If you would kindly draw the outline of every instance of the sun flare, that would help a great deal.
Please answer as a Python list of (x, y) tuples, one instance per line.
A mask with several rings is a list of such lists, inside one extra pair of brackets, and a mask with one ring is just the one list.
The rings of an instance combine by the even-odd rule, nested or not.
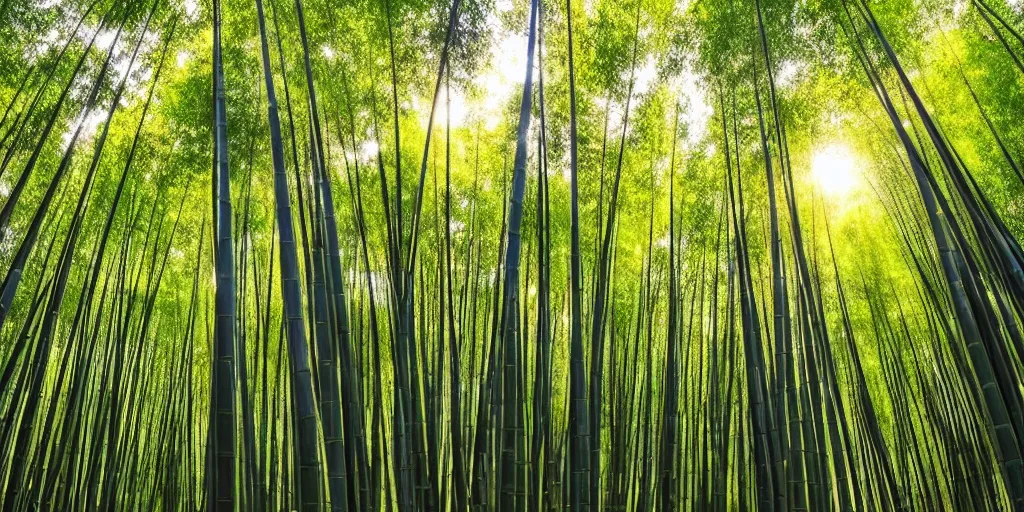
[(815, 151), (812, 158), (812, 174), (816, 183), (824, 193), (834, 197), (844, 197), (850, 194), (857, 186), (859, 182), (859, 173), (857, 167), (857, 160), (849, 147), (844, 144), (839, 143), (825, 146)]

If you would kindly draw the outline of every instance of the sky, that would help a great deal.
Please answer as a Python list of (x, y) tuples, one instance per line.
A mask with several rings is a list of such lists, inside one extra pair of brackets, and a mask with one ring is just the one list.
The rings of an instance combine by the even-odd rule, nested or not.
[[(446, 89), (442, 89), (435, 117), (436, 125), (445, 125), (450, 114), (452, 126), (463, 126), (474, 111), (484, 119), (488, 129), (495, 129), (503, 116), (503, 107), (522, 87), (526, 72), (527, 35), (521, 31), (507, 31), (499, 17), (513, 8), (512, 0), (498, 0), (487, 21), (494, 33), (485, 66), (476, 76), (475, 84), (482, 93), (479, 99), (470, 99), (460, 88), (452, 89), (449, 104)], [(686, 127), (684, 147), (690, 149), (698, 146), (708, 135), (708, 123), (713, 112), (704, 83), (691, 67), (685, 66), (678, 76), (665, 78), (669, 88), (680, 101), (680, 122)], [(845, 196), (856, 187), (858, 179), (857, 159), (848, 146), (839, 142), (823, 145), (814, 151), (811, 161), (811, 176), (825, 194), (836, 198)], [(639, 64), (635, 74), (634, 95), (642, 95), (651, 91), (658, 81), (658, 62), (654, 56), (649, 56)], [(135, 41), (127, 34), (123, 34), (118, 43), (119, 56), (114, 60), (112, 78), (116, 82), (129, 72), (130, 45)], [(800, 62), (784, 61), (779, 64), (776, 79), (780, 88), (789, 88), (803, 70)], [(96, 108), (82, 117), (84, 141), (102, 124), (106, 108)], [(129, 94), (141, 94), (152, 73), (148, 69), (129, 79)], [(115, 30), (105, 29), (96, 37), (96, 48), (106, 50), (113, 44), (116, 34)], [(429, 122), (429, 99), (414, 101), (413, 107), (419, 112), (423, 127)], [(609, 114), (611, 127), (621, 126), (622, 106), (613, 104)], [(183, 0), (183, 8), (186, 16), (193, 18), (197, 15), (198, 6), (195, 0)], [(361, 157), (370, 158), (378, 151), (372, 141), (360, 148)], [(55, 31), (41, 38), (40, 44), (50, 45), (59, 43), (60, 35)], [(173, 56), (173, 62), (180, 67), (185, 65), (191, 56), (185, 51)], [(148, 34), (144, 51), (159, 43), (157, 34)], [(96, 27), (83, 27), (79, 35), (86, 42)], [(57, 0), (36, 0), (38, 6), (56, 7)], [(326, 59), (334, 58), (334, 52), (328, 45), (320, 50)], [(64, 135), (64, 145), (70, 142), (74, 129), (74, 124)], [(623, 78), (627, 81), (630, 73), (626, 70)]]

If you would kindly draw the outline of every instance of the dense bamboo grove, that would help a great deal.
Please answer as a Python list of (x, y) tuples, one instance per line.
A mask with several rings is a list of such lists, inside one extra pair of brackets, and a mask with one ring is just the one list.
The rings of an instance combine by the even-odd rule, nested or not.
[(370, 510), (375, 511), (1024, 510), (1024, 171), (1024, 36), (1024, 9), (1001, 0), (565, 0), (266, 0), (0, 1), (0, 483), (2, 510)]

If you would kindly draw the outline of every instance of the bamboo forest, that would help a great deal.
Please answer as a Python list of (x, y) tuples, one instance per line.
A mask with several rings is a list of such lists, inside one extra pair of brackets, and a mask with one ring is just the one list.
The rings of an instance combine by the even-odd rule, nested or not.
[(603, 511), (1024, 511), (1024, 71), (1024, 3), (1019, 0), (0, 0), (0, 511)]

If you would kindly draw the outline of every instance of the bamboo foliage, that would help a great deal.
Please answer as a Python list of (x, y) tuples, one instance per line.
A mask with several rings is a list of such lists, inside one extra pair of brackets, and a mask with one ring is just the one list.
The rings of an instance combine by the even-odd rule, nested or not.
[[(1024, 47), (1015, 8), (990, 0), (920, 6), (905, 2), (667, 2), (655, 0), (484, 3), (387, 0), (356, 4), (225, 0), (202, 3), (85, 1), (64, 5), (0, 3), (0, 154), (0, 481), (2, 510), (674, 511), (679, 510), (1024, 510), (1024, 392), (1024, 253), (1019, 242), (1020, 130), (1016, 125)], [(851, 191), (827, 191), (841, 162), (819, 163), (838, 136), (858, 155)]]

